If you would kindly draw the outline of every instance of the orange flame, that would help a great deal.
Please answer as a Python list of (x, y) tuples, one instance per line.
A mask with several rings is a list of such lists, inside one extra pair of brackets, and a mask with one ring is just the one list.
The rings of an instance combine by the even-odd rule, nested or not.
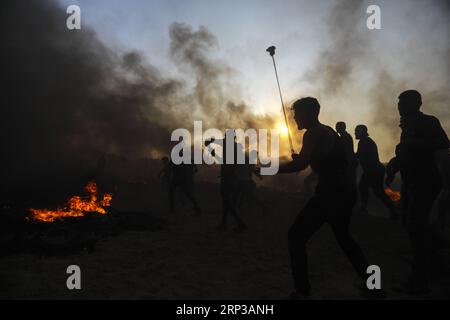
[(401, 196), (400, 192), (397, 192), (393, 190), (389, 187), (386, 187), (385, 189), (385, 193), (389, 196), (392, 201), (396, 202), (401, 200)]
[(98, 191), (96, 183), (91, 181), (87, 185), (85, 188), (89, 194), (89, 199), (84, 199), (79, 196), (74, 196), (70, 198), (65, 207), (53, 211), (45, 209), (37, 209), (31, 208), (29, 209), (32, 214), (31, 219), (46, 222), (53, 222), (58, 219), (70, 217), (80, 217), (84, 216), (86, 212), (96, 212), (101, 214), (105, 214), (107, 213), (104, 207), (109, 207), (112, 199), (112, 194), (106, 193), (103, 196), (102, 200), (97, 201), (98, 197), (97, 196)]

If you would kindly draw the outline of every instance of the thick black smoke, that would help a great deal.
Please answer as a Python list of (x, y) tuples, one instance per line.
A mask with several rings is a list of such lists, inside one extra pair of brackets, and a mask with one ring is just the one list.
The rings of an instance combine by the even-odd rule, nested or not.
[(229, 67), (208, 57), (208, 52), (217, 41), (204, 27), (194, 32), (188, 25), (174, 24), (170, 27), (171, 53), (175, 62), (195, 75), (195, 90), (191, 93), (181, 80), (167, 79), (154, 67), (148, 64), (139, 52), (117, 53), (101, 42), (92, 29), (83, 25), (81, 30), (73, 31), (67, 29), (65, 23), (67, 16), (64, 9), (54, 1), (41, 0), (19, 1), (8, 0), (3, 2), (0, 14), (0, 29), (2, 70), (1, 74), (2, 94), (1, 128), (2, 132), (2, 184), (8, 186), (29, 183), (39, 184), (43, 181), (69, 180), (74, 177), (83, 177), (93, 170), (99, 156), (106, 153), (135, 158), (166, 154), (170, 152), (170, 134), (173, 129), (181, 127), (191, 128), (193, 119), (204, 119), (211, 127), (262, 127), (269, 118), (253, 118), (247, 107), (225, 85), (231, 72)]
[(274, 128), (273, 118), (269, 116), (255, 116), (244, 102), (239, 100), (239, 89), (232, 84), (234, 70), (223, 62), (210, 57), (209, 51), (218, 45), (218, 39), (204, 27), (200, 27), (198, 31), (194, 31), (189, 25), (178, 23), (173, 23), (169, 30), (171, 42), (170, 53), (172, 58), (179, 68), (194, 76), (196, 85), (190, 96), (191, 109), (196, 110), (197, 120), (203, 120), (207, 126), (221, 129), (232, 128)]
[(142, 155), (149, 151), (150, 146), (161, 147), (166, 144), (165, 109), (180, 85), (175, 81), (162, 79), (154, 69), (145, 65), (138, 53), (129, 53), (122, 56), (116, 54), (99, 41), (94, 32), (87, 27), (79, 31), (69, 31), (65, 26), (66, 12), (51, 1), (8, 1), (3, 4), (0, 21), (2, 73), (1, 78), (3, 97), (1, 121), (2, 139), (2, 163), (6, 180), (28, 178), (35, 175), (51, 176), (56, 173), (85, 170), (103, 153), (112, 153)]

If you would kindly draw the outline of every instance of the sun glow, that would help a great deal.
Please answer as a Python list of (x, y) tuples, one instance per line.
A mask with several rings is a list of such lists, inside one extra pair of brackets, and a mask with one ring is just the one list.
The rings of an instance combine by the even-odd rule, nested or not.
[(288, 129), (284, 123), (280, 122), (281, 123), (278, 123), (277, 127), (280, 134), (280, 135), (285, 136), (289, 135), (288, 134)]

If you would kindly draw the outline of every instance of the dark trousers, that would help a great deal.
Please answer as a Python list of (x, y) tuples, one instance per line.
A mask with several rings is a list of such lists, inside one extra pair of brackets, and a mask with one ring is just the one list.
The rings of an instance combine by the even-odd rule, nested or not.
[(222, 220), (221, 224), (226, 227), (227, 221), (228, 213), (230, 213), (237, 223), (240, 228), (245, 225), (238, 215), (238, 211), (237, 211), (239, 200), (240, 202), (241, 193), (238, 188), (237, 182), (232, 179), (226, 179), (222, 178), (220, 189), (221, 193), (222, 201)]
[(368, 200), (369, 196), (369, 188), (373, 190), (374, 195), (382, 201), (386, 208), (388, 208), (391, 215), (395, 214), (395, 206), (389, 196), (385, 193), (384, 188), (384, 170), (379, 172), (363, 173), (360, 180), (359, 185), (359, 190), (361, 202), (361, 208), (367, 209)]
[(421, 284), (426, 284), (428, 279), (428, 269), (430, 254), (432, 250), (430, 240), (431, 240), (430, 215), (437, 193), (432, 187), (425, 185), (418, 187), (414, 185), (403, 185), (402, 190), (403, 220), (409, 236), (412, 252), (412, 275), (411, 280)]
[(335, 237), (339, 245), (357, 273), (362, 279), (366, 279), (366, 270), (369, 265), (364, 254), (359, 246), (349, 233), (349, 226), (352, 213), (352, 208), (355, 202), (355, 194), (348, 194), (340, 196), (336, 194), (324, 194), (320, 195), (314, 195), (308, 202), (297, 217), (294, 223), (289, 230), (288, 237), (291, 266), (295, 285), (297, 292), (304, 294), (310, 294), (310, 285), (308, 277), (308, 268), (306, 246), (308, 241), (323, 224), (328, 223), (332, 228)]
[(192, 203), (196, 212), (198, 213), (200, 212), (200, 208), (194, 194), (194, 184), (192, 183), (187, 182), (183, 181), (172, 181), (169, 186), (169, 196), (170, 210), (174, 212), (175, 206), (175, 196), (177, 188), (181, 189), (182, 194), (186, 196)]

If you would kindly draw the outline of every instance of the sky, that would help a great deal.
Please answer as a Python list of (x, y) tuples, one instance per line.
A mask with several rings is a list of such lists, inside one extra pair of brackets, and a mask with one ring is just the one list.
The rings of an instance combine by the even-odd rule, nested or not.
[[(320, 121), (333, 127), (337, 121), (345, 121), (351, 134), (357, 124), (367, 124), (371, 137), (377, 142), (382, 161), (388, 161), (393, 154), (400, 135), (397, 97), (404, 90), (417, 88), (423, 95), (423, 111), (438, 117), (447, 133), (450, 127), (450, 61), (450, 2), (446, 0), (363, 1), (359, 0), (245, 1), (186, 0), (180, 1), (106, 0), (32, 0), (6, 2), (1, 21), (2, 61), (7, 61), (2, 72), (7, 98), (13, 107), (2, 110), (2, 129), (7, 136), (18, 126), (26, 129), (15, 135), (14, 142), (8, 145), (9, 154), (19, 154), (24, 161), (44, 149), (52, 156), (53, 162), (76, 166), (84, 159), (88, 162), (104, 153), (130, 157), (158, 157), (171, 151), (170, 134), (176, 128), (192, 128), (194, 120), (203, 120), (205, 128), (276, 129), (282, 121), (281, 109), (272, 61), (265, 49), (271, 45), (277, 46), (276, 60), (283, 94), (287, 109), (298, 97), (315, 96), (321, 103)], [(65, 22), (67, 5), (80, 5), (82, 30), (67, 30)], [(381, 30), (369, 30), (366, 26), (368, 4), (377, 4), (381, 10)], [(289, 109), (288, 117), (296, 151), (300, 151), (302, 133), (297, 131)], [(282, 155), (290, 155), (286, 135), (280, 141)], [(11, 168), (17, 167), (17, 157), (9, 159)], [(42, 166), (48, 166), (48, 161), (42, 159)]]
[[(206, 27), (218, 40), (210, 54), (228, 65), (233, 71), (230, 80), (236, 88), (236, 96), (250, 106), (252, 111), (259, 114), (280, 112), (280, 104), (271, 59), (264, 50), (270, 45), (277, 45), (276, 60), (284, 99), (289, 103), (302, 96), (319, 95), (324, 110), (333, 110), (327, 115), (323, 111), (323, 118), (332, 126), (338, 119), (348, 122), (350, 132), (359, 123), (371, 124), (373, 128), (369, 128), (378, 139), (383, 139), (385, 129), (373, 115), (375, 106), (370, 88), (382, 85), (384, 80), (380, 78), (380, 72), (393, 77), (399, 90), (408, 89), (408, 82), (411, 86), (425, 84), (426, 90), (433, 92), (442, 90), (442, 85), (448, 86), (448, 49), (449, 33), (448, 6), (445, 1), (343, 1), (344, 6), (333, 0), (313, 1), (267, 1), (263, 0), (227, 1), (185, 0), (181, 1), (107, 0), (60, 0), (64, 5), (77, 4), (82, 8), (82, 21), (93, 28), (101, 39), (117, 51), (137, 50), (167, 77), (183, 78), (189, 84), (190, 74), (182, 71), (171, 61), (169, 27), (174, 22), (186, 23), (195, 30), (201, 26)], [(325, 85), (318, 85), (323, 67), (330, 60), (322, 61), (324, 52), (329, 54), (332, 60), (337, 55), (344, 53), (353, 65), (352, 70), (339, 81), (351, 82), (351, 91), (348, 83), (332, 90)], [(381, 9), (381, 30), (367, 30), (366, 25), (368, 4), (377, 4)], [(395, 125), (397, 93), (383, 99), (392, 110), (389, 125)], [(383, 161), (391, 156), (394, 141), (381, 148)], [(448, 127), (448, 112), (444, 112), (444, 125)], [(439, 108), (448, 106), (447, 98)], [(399, 131), (395, 129), (394, 140)], [(315, 75), (311, 82), (311, 72)]]
[[(253, 1), (207, 1), (203, 0), (185, 1), (156, 1), (134, 0), (124, 2), (119, 0), (77, 1), (63, 1), (65, 5), (77, 3), (82, 11), (84, 21), (93, 27), (102, 39), (121, 50), (136, 49), (143, 52), (151, 63), (155, 65), (169, 76), (173, 75), (180, 76), (168, 55), (170, 43), (168, 28), (174, 22), (187, 23), (195, 29), (204, 25), (218, 40), (218, 45), (212, 53), (227, 62), (235, 71), (235, 81), (239, 83), (244, 100), (251, 104), (256, 112), (277, 112), (280, 105), (277, 94), (274, 74), (271, 60), (265, 50), (269, 45), (276, 45), (279, 49), (276, 55), (280, 78), (287, 96), (295, 96), (295, 90), (288, 84), (295, 81), (313, 59), (316, 52), (320, 49), (321, 42), (313, 40), (323, 36), (324, 20), (331, 1), (286, 1), (278, 2), (262, 0)], [(303, 48), (304, 42), (308, 44), (308, 51)]]

